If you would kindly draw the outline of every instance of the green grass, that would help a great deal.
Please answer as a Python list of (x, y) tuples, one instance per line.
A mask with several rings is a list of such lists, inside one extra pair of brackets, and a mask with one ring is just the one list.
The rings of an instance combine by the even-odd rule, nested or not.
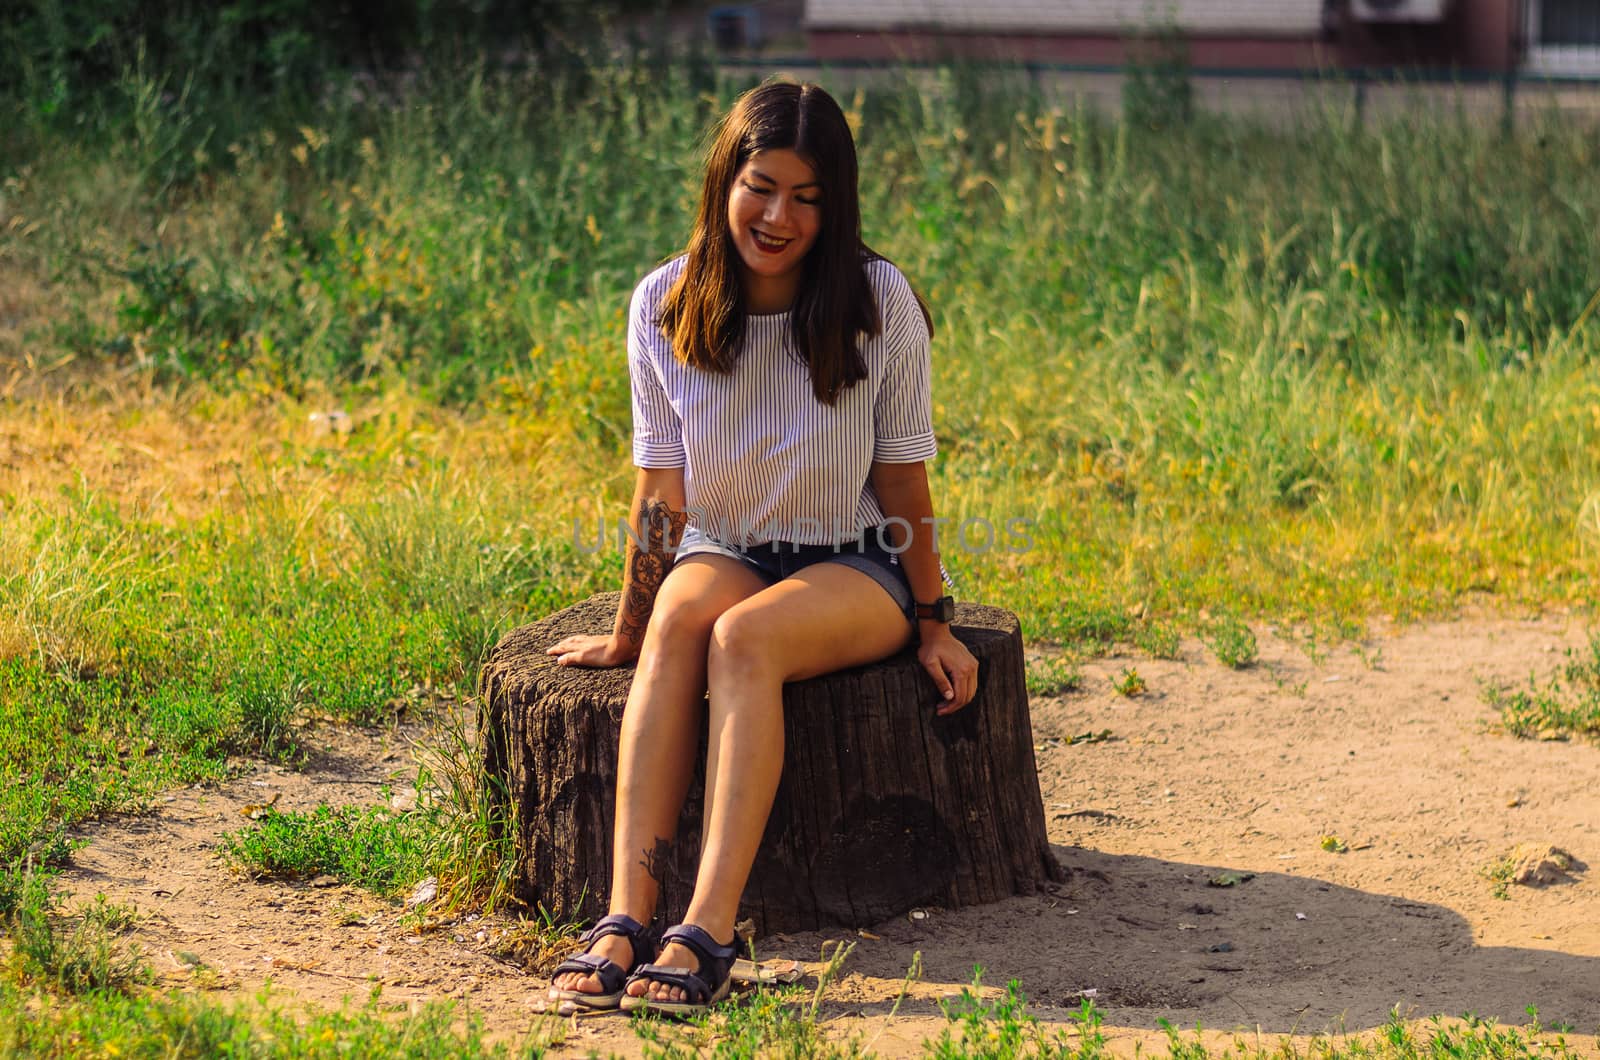
[[(1209, 116), (1154, 134), (1004, 89), (985, 95), (954, 74), (940, 94), (897, 83), (844, 98), (859, 120), (868, 237), (910, 273), (936, 312), (936, 414), (944, 452), (934, 469), (941, 514), (1034, 521), (1027, 553), (951, 551), (961, 593), (1018, 609), (1034, 634), (1071, 643), (1126, 640), (1134, 605), (1165, 620), (1221, 604), (1234, 613), (1357, 622), (1376, 609), (1407, 615), (1437, 612), (1484, 591), (1517, 602), (1588, 600), (1593, 586), (1570, 529), (1590, 495), (1585, 456), (1600, 437), (1591, 362), (1600, 328), (1589, 302), (1600, 285), (1600, 170), (1592, 137), (1551, 120), (1508, 140), (1444, 113), (1355, 127), (1339, 113), (1314, 114), (1289, 131)], [(133, 367), (154, 379), (304, 397), (325, 386), (354, 403), (404, 383), (469, 415), (545, 419), (610, 510), (623, 503), (627, 389), (619, 355), (626, 297), (637, 277), (683, 242), (698, 178), (694, 142), (734, 84), (704, 96), (687, 69), (622, 66), (585, 87), (565, 80), (537, 91), (523, 74), (426, 75), (404, 109), (352, 103), (339, 93), (310, 109), (207, 110), (149, 103), (147, 90), (85, 116), (86, 130), (18, 144), (9, 163), (11, 226), (0, 257), (22, 276), (63, 278), (64, 314), (35, 315), (30, 346)], [(135, 154), (191, 125), (208, 128), (206, 164), (180, 185), (151, 187)], [(469, 583), (450, 578), (396, 589), (419, 598)]]
[(537, 1026), (527, 1042), (509, 1046), (489, 1043), (481, 1020), (442, 1002), (410, 1014), (407, 1004), (388, 1005), (376, 990), (365, 1004), (328, 1011), (308, 1010), (297, 1004), (278, 1003), (268, 992), (239, 1003), (220, 1003), (200, 994), (146, 992), (134, 996), (98, 993), (27, 1008), (29, 994), (0, 983), (0, 1054), (22, 1058), (62, 1058), (90, 1056), (195, 1060), (221, 1056), (331, 1060), (430, 1060), (503, 1057), (534, 1058), (544, 1055), (549, 1041), (560, 1038), (560, 1028)]
[(1036, 659), (1029, 662), (1026, 669), (1026, 686), (1029, 696), (1053, 696), (1077, 690), (1083, 684), (1083, 676), (1080, 668), (1069, 658), (1056, 656)]
[[(417, 746), (416, 806), (400, 812), (385, 806), (360, 807), (320, 804), (310, 812), (279, 812), (270, 807), (260, 809), (254, 823), (224, 834), (222, 852), (238, 869), (259, 875), (309, 878), (325, 873), (390, 898), (402, 897), (427, 876), (438, 881), (438, 895), (421, 913), (430, 916), (455, 914), (467, 905), (492, 909), (506, 899), (515, 864), (509, 847), (514, 831), (503, 818), (502, 800), (490, 798), (478, 745), (462, 730), (460, 714), (450, 714)], [(533, 927), (533, 941), (543, 944), (550, 936), (571, 936), (567, 926), (547, 917)]]
[(266, 812), (256, 824), (224, 834), (223, 853), (237, 866), (253, 874), (306, 878), (327, 874), (384, 895), (396, 896), (428, 874), (427, 850), (431, 821), (424, 812), (397, 813), (378, 807), (362, 808), (321, 804), (311, 812)]
[[(1494, 1021), (1468, 1017), (1456, 1024), (1437, 1019), (1425, 1023), (1409, 1022), (1396, 1015), (1374, 1033), (1363, 1035), (1318, 1035), (1306, 1040), (1284, 1039), (1276, 1044), (1239, 1037), (1223, 1045), (1208, 1045), (1198, 1033), (1187, 1034), (1164, 1020), (1165, 1054), (1171, 1060), (1208, 1060), (1211, 1056), (1259, 1060), (1272, 1057), (1314, 1060), (1468, 1060), (1495, 1058), (1578, 1057), (1559, 1032), (1550, 1033), (1538, 1023), (1536, 1010), (1530, 1009), (1530, 1028), (1501, 1027)], [(925, 1055), (936, 1060), (963, 1058), (1028, 1058), (1032, 1060), (1088, 1060), (1115, 1055), (1102, 1028), (1105, 1015), (1088, 998), (1061, 1024), (1049, 1027), (1027, 1009), (1027, 1000), (1020, 984), (1013, 979), (1000, 994), (980, 992), (978, 979), (955, 1000), (940, 1003), (949, 1026), (924, 1044)], [(1159, 1049), (1150, 1049), (1148, 1054), (1161, 1057)]]
[[(292, 760), (298, 755), (299, 730), (313, 717), (364, 724), (394, 717), (420, 680), (469, 683), (476, 655), (513, 607), (480, 620), (444, 596), (429, 610), (406, 596), (407, 580), (427, 576), (431, 562), (416, 563), (405, 576), (313, 570), (282, 554), (283, 540), (271, 532), (235, 539), (205, 526), (178, 533), (147, 525), (125, 533), (139, 542), (129, 549), (120, 579), (126, 603), (109, 603), (83, 618), (81, 628), (22, 617), (55, 638), (55, 643), (0, 663), (0, 864), (30, 855), (53, 861), (61, 852), (59, 830), (79, 819), (132, 806), (169, 784), (221, 777), (232, 754), (262, 754)], [(70, 563), (72, 558), (25, 552), (9, 561), (38, 566)], [(431, 554), (440, 565), (453, 562), (447, 547)], [(468, 629), (478, 638), (468, 649)]]

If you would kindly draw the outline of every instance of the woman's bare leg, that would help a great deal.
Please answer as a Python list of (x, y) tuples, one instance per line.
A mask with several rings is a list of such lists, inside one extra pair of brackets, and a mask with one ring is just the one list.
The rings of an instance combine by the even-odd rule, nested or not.
[[(770, 813), (783, 763), (782, 684), (880, 659), (902, 648), (910, 638), (910, 623), (889, 594), (868, 575), (841, 564), (821, 562), (727, 609), (715, 622), (710, 639), (707, 673), (710, 713), (705, 809), (705, 838), (694, 893), (685, 917), (720, 941), (732, 938), (736, 911)], [(654, 963), (670, 967), (697, 968), (698, 961), (689, 949), (670, 944)], [(661, 984), (631, 985), (631, 994), (669, 1001), (686, 1000), (683, 991)]]
[[(609, 912), (626, 914), (644, 924), (651, 919), (659, 893), (659, 863), (673, 838), (691, 777), (706, 682), (707, 651), (715, 622), (729, 608), (765, 588), (765, 581), (739, 561), (723, 556), (700, 554), (679, 561), (663, 582), (650, 617), (622, 721)], [(611, 935), (596, 943), (592, 951), (626, 967), (632, 962), (629, 942)], [(599, 993), (599, 981), (595, 976), (568, 972), (554, 981), (555, 988)]]

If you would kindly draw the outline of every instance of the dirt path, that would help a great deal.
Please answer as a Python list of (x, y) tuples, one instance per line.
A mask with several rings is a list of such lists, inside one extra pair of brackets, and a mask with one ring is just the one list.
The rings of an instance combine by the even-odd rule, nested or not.
[[(1261, 630), (1261, 665), (1235, 673), (1190, 642), (1179, 661), (1107, 658), (1087, 665), (1081, 691), (1033, 703), (1040, 779), (1052, 840), (1071, 877), (1060, 893), (875, 925), (858, 945), (820, 1012), (830, 1036), (860, 1035), (888, 1055), (912, 1055), (944, 1025), (934, 1001), (958, 992), (980, 964), (990, 985), (1018, 978), (1042, 1020), (1062, 1020), (1091, 991), (1117, 1042), (1148, 1041), (1157, 1020), (1265, 1035), (1377, 1027), (1394, 1008), (1418, 1016), (1472, 1012), (1524, 1024), (1526, 1007), (1587, 1037), (1600, 1029), (1600, 747), (1519, 741), (1490, 731), (1480, 683), (1550, 672), (1586, 631), (1558, 617), (1529, 621), (1477, 619), (1376, 631), (1366, 643), (1310, 653), (1300, 643)], [(309, 808), (319, 801), (374, 804), (385, 780), (403, 788), (413, 774), (402, 734), (339, 733), (313, 766), (300, 774), (266, 765), (218, 790), (176, 792), (153, 814), (95, 824), (66, 881), (80, 896), (102, 892), (145, 913), (138, 939), (169, 980), (250, 992), (269, 976), (278, 988), (320, 1005), (365, 998), (376, 980), (396, 1005), (457, 997), (514, 1041), (534, 1022), (526, 1005), (544, 983), (486, 952), (507, 922), (491, 917), (417, 937), (400, 928), (400, 910), (345, 886), (250, 881), (229, 874), (215, 855), (218, 834), (243, 824), (240, 808), (281, 794), (278, 809)], [(1519, 843), (1559, 846), (1598, 869), (1549, 888), (1516, 887), (1498, 900), (1481, 870)], [(625, 1020), (605, 1017), (565, 1027), (572, 1052), (639, 1051)], [(815, 961), (823, 934), (760, 940), (768, 953)], [(895, 1020), (886, 1018), (915, 950), (922, 952), (924, 973)], [(1131, 700), (1114, 693), (1111, 680), (1132, 664), (1150, 689)], [(1255, 875), (1227, 888), (1209, 883), (1223, 871)], [(1110, 729), (1110, 741), (1072, 744), (1072, 735)], [(1322, 850), (1323, 835), (1341, 836), (1348, 853)]]

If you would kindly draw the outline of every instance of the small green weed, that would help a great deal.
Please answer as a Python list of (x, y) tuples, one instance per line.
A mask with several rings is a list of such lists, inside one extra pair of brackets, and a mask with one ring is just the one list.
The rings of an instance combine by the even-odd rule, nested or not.
[(762, 988), (738, 996), (717, 1007), (715, 1013), (682, 1023), (648, 1018), (635, 1019), (632, 1029), (641, 1042), (643, 1055), (652, 1060), (689, 1060), (709, 1056), (732, 1058), (776, 1056), (808, 1060), (853, 1060), (868, 1056), (858, 1034), (841, 1043), (827, 1039), (822, 1024), (807, 1012), (805, 988), (797, 986), (776, 988)]
[(498, 782), (483, 769), (481, 753), (464, 728), (464, 714), (449, 711), (413, 749), (420, 770), (415, 784), (419, 792), (439, 792), (428, 800), (427, 826), (421, 830), (424, 862), (440, 882), (440, 897), (432, 911), (445, 915), (469, 905), (489, 912), (505, 900), (516, 865), (511, 846), (517, 831), (514, 799), (497, 797), (491, 786)]
[(1517, 866), (1517, 857), (1515, 851), (1509, 851), (1482, 867), (1479, 874), (1490, 883), (1492, 896), (1501, 900), (1509, 900), (1511, 887)]
[(1487, 703), (1498, 711), (1501, 723), (1507, 732), (1522, 739), (1560, 740), (1578, 738), (1592, 740), (1600, 739), (1600, 635), (1595, 635), (1582, 654), (1570, 648), (1566, 654), (1566, 662), (1557, 673), (1543, 683), (1530, 676), (1526, 690), (1511, 691), (1494, 685), (1486, 688), (1484, 696)]
[(643, 1043), (643, 1054), (653, 1060), (686, 1060), (707, 1055), (726, 1057), (780, 1056), (810, 1060), (852, 1060), (871, 1055), (857, 1034), (842, 1043), (828, 1040), (817, 1017), (825, 993), (831, 987), (856, 944), (829, 941), (821, 954), (824, 966), (818, 974), (816, 986), (809, 992), (800, 986), (756, 989), (715, 1008), (714, 1012), (680, 1024), (651, 1019), (636, 1019), (633, 1030)]
[(1027, 664), (1026, 687), (1030, 696), (1053, 696), (1075, 691), (1081, 687), (1083, 679), (1082, 672), (1074, 662), (1063, 656), (1034, 659)]
[(66, 994), (80, 994), (90, 991), (124, 991), (150, 978), (138, 948), (125, 944), (119, 937), (133, 924), (133, 909), (109, 902), (102, 895), (67, 916), (60, 915), (59, 899), (51, 892), (47, 875), (32, 873), (22, 881), (20, 899), (3, 923), (14, 944), (7, 960), (12, 979), (20, 984), (40, 987)]
[(973, 983), (954, 1001), (940, 1001), (940, 1008), (949, 1023), (938, 1039), (924, 1042), (924, 1053), (933, 1060), (959, 1060), (963, 1058), (992, 1058), (996, 1060), (1019, 1058), (1052, 1058), (1084, 1060), (1105, 1055), (1106, 1038), (1101, 1029), (1102, 1015), (1090, 1000), (1084, 998), (1078, 1011), (1070, 1015), (1071, 1028), (1047, 1035), (1036, 1017), (1027, 1012), (1027, 1000), (1017, 980), (1010, 980), (1001, 996), (987, 1000), (980, 995), (982, 968), (975, 969)]
[(1138, 672), (1136, 668), (1126, 666), (1117, 677), (1112, 679), (1113, 688), (1120, 695), (1127, 697), (1137, 696), (1147, 691), (1147, 684), (1145, 680)]
[(1232, 669), (1242, 669), (1253, 665), (1258, 659), (1258, 648), (1256, 638), (1249, 626), (1235, 618), (1227, 617), (1212, 622), (1208, 631), (1208, 640), (1213, 651), (1220, 662)]
[(1152, 621), (1141, 626), (1134, 632), (1134, 643), (1135, 647), (1155, 658), (1172, 660), (1181, 657), (1181, 637), (1177, 627), (1166, 622)]

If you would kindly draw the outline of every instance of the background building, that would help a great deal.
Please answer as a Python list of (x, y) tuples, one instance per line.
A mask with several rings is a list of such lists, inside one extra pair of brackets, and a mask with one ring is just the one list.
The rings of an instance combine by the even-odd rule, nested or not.
[(1129, 42), (1158, 29), (1174, 30), (1186, 41), (1190, 63), (1197, 69), (1292, 70), (1409, 67), (1481, 73), (1516, 71), (1573, 76), (1600, 75), (1600, 0), (1163, 0), (991, 0), (805, 0), (803, 22), (810, 54), (821, 60), (986, 58), (1113, 66), (1127, 62)]

